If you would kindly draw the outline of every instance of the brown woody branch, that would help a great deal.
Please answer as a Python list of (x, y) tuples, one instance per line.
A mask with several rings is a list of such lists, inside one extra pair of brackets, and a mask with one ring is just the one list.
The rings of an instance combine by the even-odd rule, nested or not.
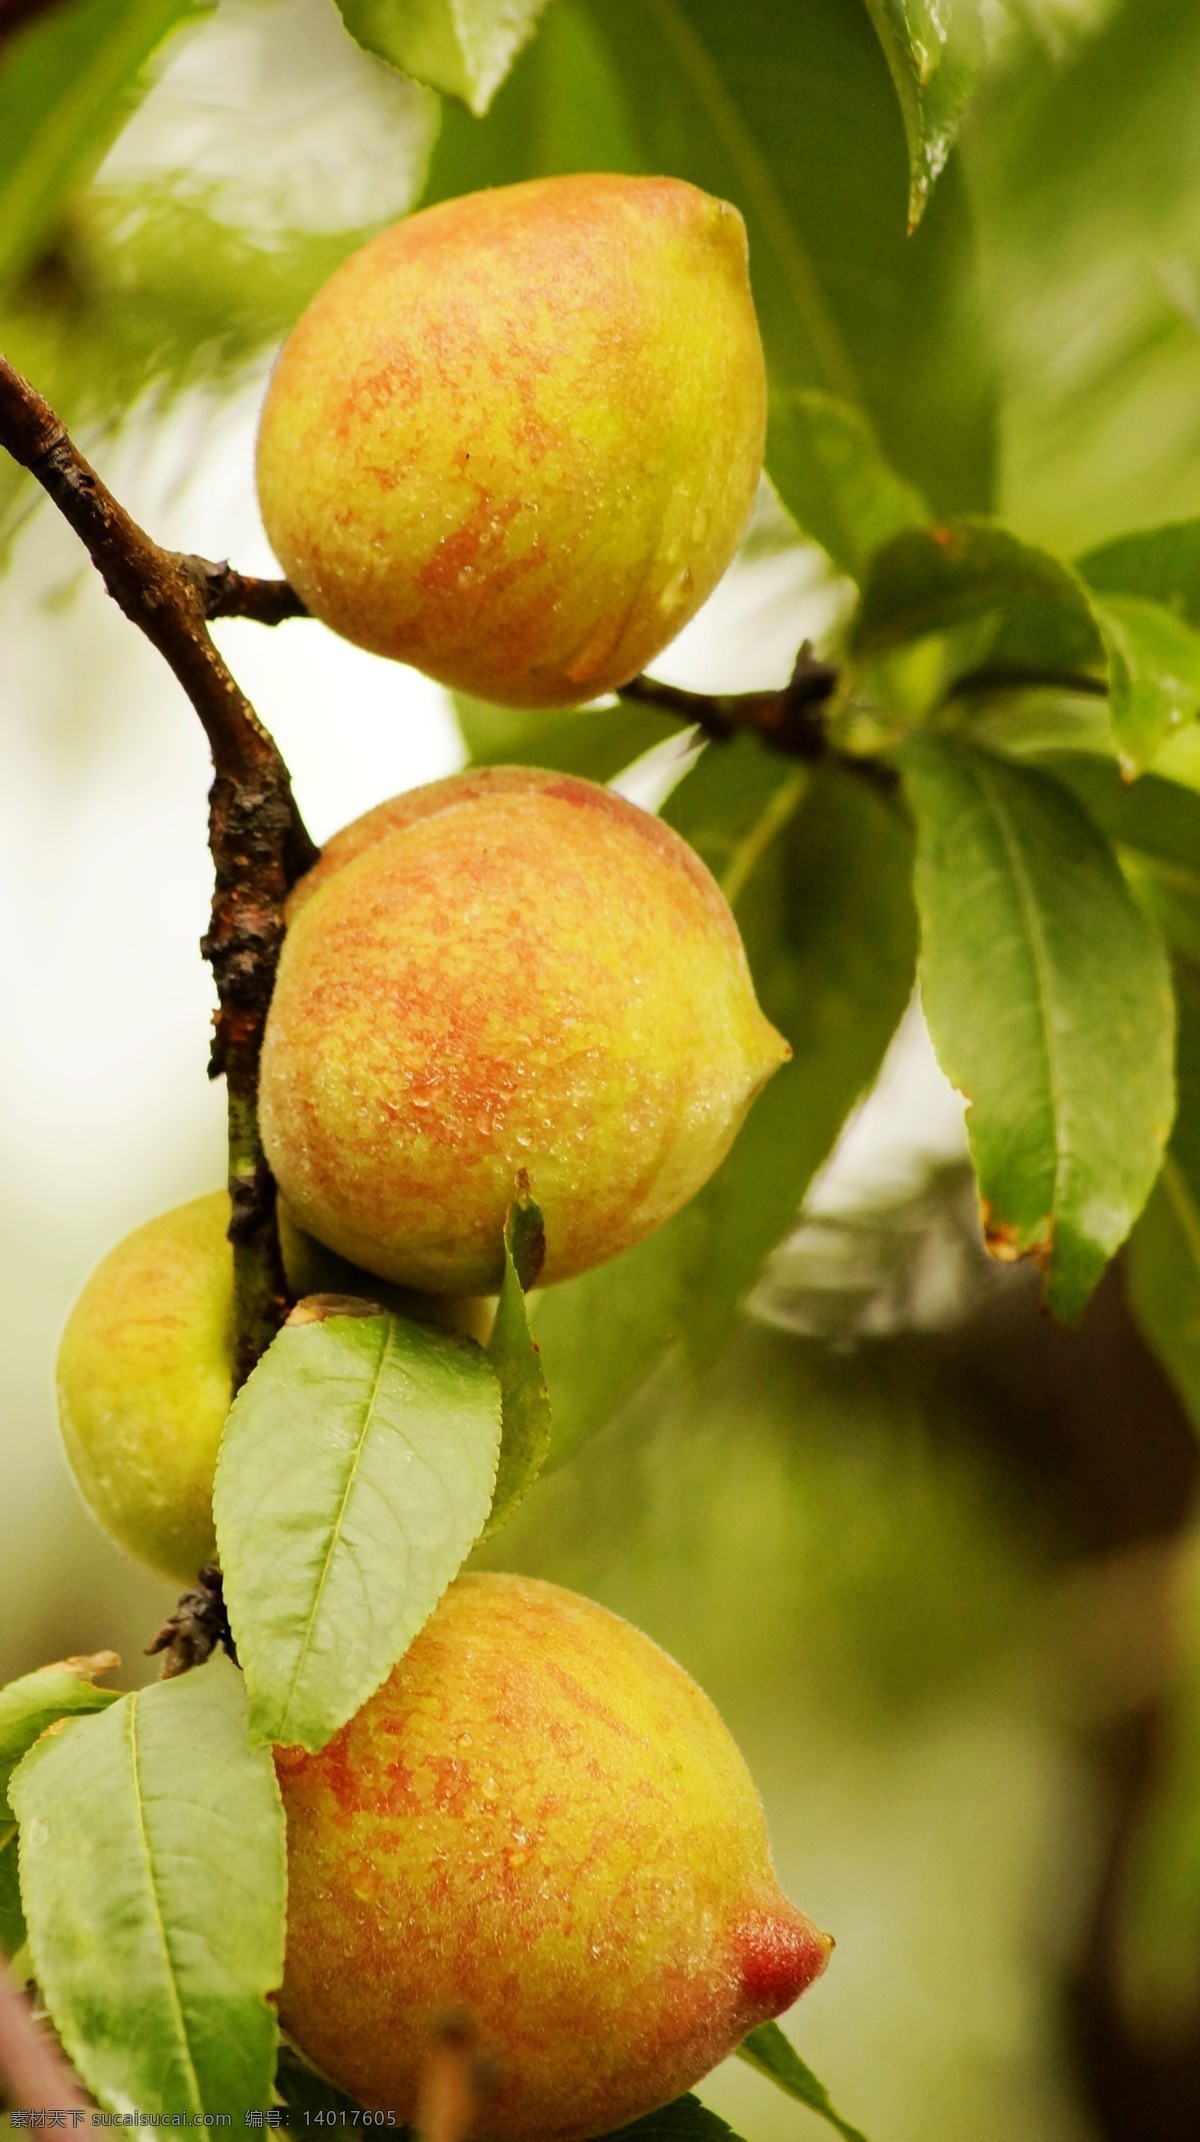
[(620, 689), (619, 697), (653, 705), (699, 727), (712, 740), (724, 742), (747, 730), (780, 752), (811, 762), (829, 755), (830, 745), (819, 709), (833, 694), (839, 681), (837, 669), (814, 658), (810, 641), (803, 642), (787, 685), (777, 690), (723, 695), (697, 694), (641, 675)]
[(10, 2109), (29, 2112), (82, 2111), (91, 2106), (73, 2069), (69, 2066), (49, 2030), (39, 2022), (25, 1993), (16, 1986), (7, 1968), (0, 1964), (0, 2097)]
[(743, 733), (754, 734), (768, 747), (809, 764), (829, 758), (889, 793), (899, 785), (896, 771), (881, 759), (843, 752), (831, 742), (822, 709), (838, 688), (839, 671), (813, 655), (810, 641), (801, 645), (789, 683), (780, 689), (724, 695), (701, 694), (677, 688), (642, 675), (619, 689), (620, 698), (652, 705), (700, 729), (713, 741), (724, 743)]
[(197, 582), (208, 619), (231, 617), (247, 618), (267, 626), (274, 626), (291, 619), (308, 616), (307, 606), (287, 581), (261, 578), (239, 574), (227, 562), (213, 563), (202, 558), (191, 556), (181, 561)]
[(240, 1384), (273, 1336), (289, 1307), (278, 1237), (274, 1183), (262, 1152), (257, 1119), (257, 1082), (262, 1036), (284, 929), (283, 903), (290, 887), (318, 854), (300, 818), (282, 756), (226, 666), (206, 629), (209, 616), (241, 614), (274, 621), (301, 611), (286, 584), (242, 579), (226, 567), (161, 548), (123, 509), (72, 442), (53, 410), (28, 382), (0, 356), (0, 443), (32, 473), (83, 543), (115, 602), (164, 657), (190, 700), (208, 737), (215, 774), (210, 796), (210, 841), (216, 880), (210, 924), (201, 948), (213, 969), (219, 998), (209, 1075), (226, 1077), (229, 1125), (229, 1179), (237, 1325), (236, 1378)]

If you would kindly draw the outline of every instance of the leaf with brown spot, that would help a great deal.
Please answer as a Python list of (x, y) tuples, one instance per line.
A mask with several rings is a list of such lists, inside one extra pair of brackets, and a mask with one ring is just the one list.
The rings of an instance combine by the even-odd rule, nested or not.
[(1129, 890), (1108, 842), (1077, 801), (1057, 781), (956, 739), (921, 736), (904, 746), (902, 764), (918, 825), (917, 897), (922, 927), (921, 979), (925, 1009), (942, 1069), (970, 1102), (967, 1125), (991, 1250), (1005, 1260), (1029, 1256), (1045, 1270), (1047, 1305), (1066, 1321), (1079, 1315), (1104, 1268), (1135, 1222), (1158, 1172), (1173, 1113), (1174, 1002), (1167, 959), (1156, 932)]

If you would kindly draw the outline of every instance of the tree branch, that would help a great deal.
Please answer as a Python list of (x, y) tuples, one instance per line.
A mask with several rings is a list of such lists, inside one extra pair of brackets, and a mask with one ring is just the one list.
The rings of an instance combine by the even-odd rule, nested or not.
[(8, 1969), (0, 1962), (0, 2096), (10, 2109), (31, 2112), (85, 2110), (92, 2105), (73, 2070), (67, 2063), (51, 2033), (40, 2024), (26, 1995), (16, 1986)]
[(210, 924), (201, 946), (215, 976), (219, 1001), (209, 1075), (226, 1077), (229, 1125), (229, 1179), (237, 1325), (236, 1380), (240, 1384), (271, 1339), (290, 1306), (279, 1247), (274, 1183), (262, 1152), (257, 1119), (257, 1080), (262, 1037), (284, 930), (283, 904), (288, 890), (318, 854), (302, 822), (282, 756), (213, 644), (205, 623), (211, 615), (256, 615), (270, 621), (301, 612), (287, 584), (241, 579), (227, 567), (163, 549), (121, 507), (73, 443), (55, 413), (31, 385), (0, 356), (0, 443), (31, 472), (83, 543), (115, 602), (164, 657), (191, 702), (208, 737), (216, 777), (210, 792), (210, 837), (216, 880)]
[(831, 743), (821, 709), (834, 693), (839, 681), (838, 669), (815, 658), (809, 641), (802, 643), (788, 685), (776, 690), (722, 695), (698, 694), (641, 675), (619, 689), (619, 698), (652, 705), (698, 727), (715, 742), (727, 742), (740, 733), (753, 733), (771, 749), (811, 764), (828, 758), (891, 792), (899, 783), (894, 769), (878, 759), (843, 752)]
[(310, 614), (300, 597), (287, 581), (263, 579), (239, 574), (226, 561), (215, 564), (202, 558), (190, 556), (179, 561), (194, 577), (204, 605), (206, 618), (238, 617), (251, 619), (264, 625), (271, 626)]
[(619, 690), (619, 697), (658, 707), (700, 727), (712, 740), (725, 742), (741, 731), (752, 731), (777, 750), (810, 762), (826, 756), (830, 749), (823, 721), (815, 710), (833, 695), (838, 682), (838, 670), (814, 658), (810, 641), (801, 645), (789, 683), (779, 690), (723, 695), (697, 694), (640, 675)]

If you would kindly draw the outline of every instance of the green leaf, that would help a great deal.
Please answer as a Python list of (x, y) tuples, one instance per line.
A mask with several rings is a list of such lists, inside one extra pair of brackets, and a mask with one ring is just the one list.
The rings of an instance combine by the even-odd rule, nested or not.
[(67, 1716), (100, 1710), (118, 1700), (118, 1691), (96, 1688), (93, 1677), (112, 1671), (121, 1663), (114, 1652), (60, 1661), (15, 1680), (0, 1692), (0, 1948), (12, 1958), (26, 1940), (17, 1869), (17, 1828), (8, 1799), (8, 1786), (16, 1765), (48, 1726)]
[(270, 1751), (247, 1747), (245, 1690), (238, 1670), (219, 1653), (200, 1669), (123, 1697), (99, 1715), (73, 1722), (36, 1744), (15, 1773), (10, 1793), (21, 1825), (21, 1879), (37, 1981), (68, 2055), (102, 2105), (117, 2112), (232, 2113), (270, 2105), (278, 2025), (267, 1997), (281, 1982), (284, 1948), (285, 1848), (283, 1815)]
[(0, 46), (0, 284), (28, 268), (51, 233), (70, 193), (94, 172), (127, 115), (145, 64), (175, 26), (206, 11), (202, 0), (71, 0), (71, 5), (57, 6)]
[(1178, 1109), (1171, 1142), (1161, 1175), (1131, 1241), (1129, 1266), (1131, 1299), (1143, 1331), (1170, 1374), (1196, 1424), (1200, 1428), (1200, 971), (1181, 962), (1176, 968)]
[(1089, 587), (1103, 594), (1139, 597), (1162, 605), (1191, 626), (1200, 630), (1200, 520), (1190, 520), (1122, 536), (1092, 550), (1078, 560), (1077, 571)]
[(483, 116), (521, 48), (532, 37), (548, 0), (337, 0), (348, 31), (362, 46), (418, 81), (461, 100), (474, 114)]
[(554, 1397), (553, 1460), (557, 1463), (621, 1407), (684, 1336), (694, 1359), (709, 1359), (721, 1345), (766, 1256), (794, 1223), (807, 1185), (875, 1072), (912, 988), (916, 934), (911, 898), (911, 841), (905, 818), (893, 802), (853, 774), (828, 766), (810, 774), (746, 739), (708, 748), (670, 797), (665, 815), (692, 842), (721, 882), (740, 922), (760, 1001), (793, 1045), (794, 1056), (757, 1100), (730, 1154), (705, 1189), (648, 1241), (591, 1273), (549, 1289), (534, 1303), (532, 1321)]
[(979, 71), (983, 52), (979, 0), (899, 0), (866, 0), (896, 87), (908, 141), (910, 165), (909, 228), (916, 227), (949, 154), (964, 107)]
[(423, 1626), (485, 1524), (492, 1498), (500, 1443), (500, 1389), (495, 1370), (473, 1341), (337, 1298), (316, 1296), (295, 1312), (236, 1397), (222, 1440), (213, 1495), (227, 1605), (249, 1691), (252, 1738), (318, 1749), (366, 1701)]
[(649, 2114), (604, 2138), (602, 2142), (739, 2142), (734, 2132), (724, 2120), (693, 2095), (688, 2094)]
[(942, 1069), (971, 1102), (967, 1126), (991, 1249), (1005, 1259), (1031, 1255), (1045, 1269), (1047, 1304), (1064, 1320), (1076, 1317), (1143, 1206), (1158, 1171), (1172, 1116), (1173, 997), (1161, 941), (1130, 893), (1107, 843), (1068, 791), (1041, 774), (960, 743), (922, 737), (905, 744), (902, 763), (918, 821), (917, 893), (922, 925), (922, 984), (926, 1011)]
[(505, 1271), (487, 1352), (501, 1384), (502, 1430), (495, 1490), (484, 1537), (492, 1535), (510, 1516), (543, 1466), (551, 1445), (551, 1407), (538, 1347), (532, 1337), (525, 1302), (525, 1291), (535, 1283), (545, 1255), (545, 1232), (541, 1211), (527, 1195), (513, 1202), (504, 1233)]
[(488, 186), (565, 172), (588, 171), (636, 171), (643, 166), (613, 57), (584, 0), (555, 0), (535, 41), (521, 57), (482, 124), (456, 103), (445, 105), (423, 197), (429, 203)]
[(686, 724), (651, 707), (621, 702), (543, 716), (496, 707), (461, 694), (454, 694), (455, 712), (472, 764), (526, 764), (572, 774), (605, 784), (650, 749), (672, 737), (687, 735)]
[(772, 2081), (787, 2094), (817, 2113), (836, 2129), (846, 2142), (867, 2142), (860, 2130), (843, 2120), (833, 2107), (826, 2089), (802, 2060), (778, 2024), (769, 2022), (752, 2031), (737, 2049), (739, 2057)]
[(929, 521), (929, 511), (919, 492), (894, 472), (880, 452), (868, 418), (851, 405), (817, 389), (780, 389), (770, 400), (766, 466), (782, 500), (802, 531), (822, 545), (836, 565), (860, 581), (872, 555), (900, 530)]
[[(289, 2044), (284, 2043), (280, 2045), (276, 2075), (276, 2095), (283, 2105), (302, 2111), (350, 2114), (361, 2113), (363, 2109), (359, 2103), (314, 2071)], [(411, 2132), (407, 2127), (388, 2129), (399, 2141)]]
[(1116, 764), (1095, 754), (1056, 751), (1043, 754), (1038, 763), (1067, 786), (1119, 850), (1127, 878), (1169, 942), (1186, 958), (1200, 967), (1200, 793), (1150, 772), (1131, 785), (1121, 780)]
[(690, 1206), (639, 1245), (593, 1270), (543, 1290), (530, 1304), (530, 1321), (549, 1386), (554, 1390), (553, 1429), (550, 1463), (558, 1465), (620, 1410), (662, 1361), (682, 1331), (689, 1238), (699, 1230)]
[(1051, 666), (1104, 672), (1106, 652), (1085, 591), (1070, 569), (1046, 552), (1026, 544), (1001, 527), (965, 519), (945, 526), (900, 533), (873, 559), (852, 631), (852, 644), (859, 655), (875, 655), (995, 614), (1005, 629), (990, 648), (989, 663), (1014, 671)]
[(1109, 659), (1111, 715), (1123, 766), (1129, 775), (1140, 773), (1153, 759), (1171, 732), (1186, 720), (1194, 719), (1200, 704), (1200, 636), (1166, 607), (1146, 598), (1114, 595), (1093, 603), (1102, 628)]
[(859, 776), (829, 764), (809, 774), (780, 762), (749, 738), (709, 749), (669, 797), (664, 814), (697, 849), (721, 883), (741, 927), (760, 1003), (793, 1048), (793, 1056), (760, 1094), (727, 1159), (694, 1201), (684, 1241), (684, 1334), (694, 1359), (713, 1359), (770, 1251), (797, 1222), (803, 1196), (854, 1105), (873, 1081), (914, 985), (917, 931), (911, 892), (912, 834), (902, 807)]
[(887, 67), (864, 10), (843, 0), (811, 0), (789, 9), (765, 0), (616, 0), (557, 0), (540, 36), (518, 64), (486, 121), (474, 124), (451, 110), (433, 158), (427, 199), (561, 170), (612, 169), (674, 174), (735, 203), (747, 220), (752, 279), (774, 393), (812, 387), (867, 412), (886, 456), (944, 512), (987, 506), (993, 482), (994, 381), (978, 312), (972, 238), (965, 192), (953, 159), (916, 237), (906, 237), (907, 151)]

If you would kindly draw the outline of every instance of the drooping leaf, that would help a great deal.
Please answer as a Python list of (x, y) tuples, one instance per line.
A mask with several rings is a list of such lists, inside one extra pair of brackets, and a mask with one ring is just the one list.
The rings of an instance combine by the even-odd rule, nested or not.
[(1178, 1105), (1170, 1146), (1154, 1191), (1132, 1237), (1129, 1264), (1131, 1299), (1141, 1327), (1170, 1374), (1196, 1424), (1200, 1428), (1200, 970), (1181, 962), (1175, 967), (1178, 1020), (1177, 1059)]
[(473, 1341), (333, 1297), (315, 1297), (293, 1314), (238, 1395), (223, 1436), (214, 1491), (214, 1509), (227, 1604), (248, 1686), (252, 1737), (318, 1749), (378, 1686), (424, 1624), (483, 1527), (492, 1500), (500, 1442), (500, 1388), (494, 1367)]
[(270, 1750), (248, 1748), (243, 1678), (221, 1653), (197, 1670), (123, 1697), (99, 1715), (69, 1722), (35, 1744), (14, 1775), (10, 1793), (21, 1826), (21, 1881), (37, 1980), (66, 2051), (101, 2104), (112, 2111), (243, 2115), (270, 2104), (278, 2025), (268, 1997), (283, 1976), (285, 1848), (283, 1815)]
[(545, 1231), (540, 1209), (525, 1195), (511, 1207), (504, 1234), (505, 1270), (487, 1353), (501, 1385), (502, 1430), (494, 1496), (484, 1535), (489, 1537), (507, 1520), (541, 1469), (550, 1449), (552, 1424), (550, 1400), (537, 1344), (531, 1334), (524, 1293), (535, 1284), (545, 1255)]
[(1103, 675), (1106, 669), (1105, 648), (1084, 588), (1066, 565), (1001, 528), (976, 521), (959, 521), (945, 526), (902, 532), (873, 559), (852, 631), (853, 647), (864, 656), (876, 655), (994, 614), (999, 628), (986, 656), (990, 668), (1013, 673), (1073, 669)]
[(0, 284), (27, 268), (52, 232), (68, 197), (97, 167), (131, 107), (145, 63), (174, 28), (206, 11), (205, 0), (71, 0), (46, 12), (0, 47)]
[(780, 496), (801, 530), (821, 544), (840, 568), (860, 581), (872, 555), (900, 530), (928, 522), (929, 510), (917, 489), (896, 474), (881, 454), (868, 419), (859, 409), (818, 389), (781, 389), (770, 398), (767, 467)]
[(461, 100), (475, 115), (483, 116), (521, 48), (532, 37), (548, 0), (337, 0), (347, 28), (360, 44), (414, 79)]
[(909, 148), (910, 169), (909, 228), (917, 226), (952, 146), (962, 113), (980, 68), (983, 50), (979, 0), (901, 0), (866, 0), (897, 90)]
[(1088, 552), (1078, 560), (1077, 571), (1088, 586), (1102, 594), (1138, 597), (1164, 606), (1194, 628), (1200, 629), (1200, 520), (1190, 520), (1118, 537)]
[(743, 931), (760, 1002), (793, 1045), (793, 1058), (759, 1096), (727, 1160), (694, 1200), (646, 1242), (582, 1277), (548, 1288), (533, 1304), (532, 1320), (554, 1399), (553, 1461), (557, 1463), (631, 1397), (682, 1337), (697, 1360), (717, 1352), (765, 1257), (794, 1222), (808, 1183), (877, 1067), (911, 990), (915, 956), (910, 835), (896, 804), (850, 773), (829, 766), (810, 774), (745, 738), (708, 749), (672, 794), (664, 814), (695, 845), (726, 891)]
[(739, 2142), (729, 2124), (693, 2095), (688, 2094), (649, 2114), (604, 2138), (602, 2142)]
[(1139, 773), (1151, 762), (1174, 728), (1195, 718), (1200, 705), (1200, 635), (1165, 606), (1142, 597), (1114, 595), (1095, 599), (1093, 607), (1101, 625), (1109, 658), (1111, 715), (1124, 769), (1131, 775)]
[(740, 2058), (772, 2081), (787, 2094), (808, 2107), (833, 2126), (846, 2142), (867, 2142), (860, 2130), (843, 2120), (833, 2107), (827, 2090), (802, 2060), (778, 2024), (769, 2022), (752, 2031), (737, 2049)]
[(472, 764), (525, 764), (573, 774), (602, 783), (614, 778), (647, 751), (672, 736), (686, 734), (684, 724), (652, 707), (624, 703), (582, 708), (548, 716), (517, 712), (454, 694), (455, 712)]
[(720, 881), (739, 921), (762, 1007), (791, 1044), (793, 1055), (754, 1103), (729, 1155), (693, 1203), (684, 1273), (684, 1332), (694, 1358), (713, 1359), (770, 1251), (797, 1221), (803, 1196), (852, 1108), (872, 1082), (913, 989), (917, 926), (911, 897), (912, 849), (910, 824), (897, 802), (852, 773), (830, 765), (800, 773), (745, 738), (737, 745), (708, 750), (670, 796), (663, 814), (693, 843)]
[(965, 193), (953, 158), (916, 237), (906, 238), (907, 153), (887, 67), (864, 10), (840, 0), (813, 0), (785, 10), (770, 0), (642, 0), (557, 0), (541, 32), (480, 124), (449, 111), (431, 166), (427, 199), (557, 171), (601, 169), (672, 173), (735, 203), (747, 219), (752, 279), (774, 392), (811, 387), (867, 411), (886, 456), (944, 512), (986, 507), (992, 489), (994, 381), (976, 296), (973, 242)]
[(9, 1781), (16, 1766), (48, 1726), (67, 1716), (101, 1710), (118, 1700), (118, 1692), (95, 1687), (95, 1677), (113, 1671), (121, 1663), (115, 1653), (107, 1652), (58, 1662), (24, 1676), (0, 1690), (0, 1948), (12, 1958), (26, 1939), (17, 1868), (17, 1825), (8, 1798)]
[(1001, 1257), (1033, 1256), (1045, 1269), (1047, 1304), (1064, 1320), (1076, 1317), (1143, 1206), (1157, 1173), (1173, 1114), (1173, 997), (1162, 943), (1130, 893), (1106, 840), (1067, 791), (1041, 773), (993, 757), (965, 743), (924, 736), (905, 745), (902, 763), (918, 821), (917, 893), (922, 925), (921, 973), (926, 1012), (942, 1069), (970, 1101), (967, 1126), (990, 1246)]

